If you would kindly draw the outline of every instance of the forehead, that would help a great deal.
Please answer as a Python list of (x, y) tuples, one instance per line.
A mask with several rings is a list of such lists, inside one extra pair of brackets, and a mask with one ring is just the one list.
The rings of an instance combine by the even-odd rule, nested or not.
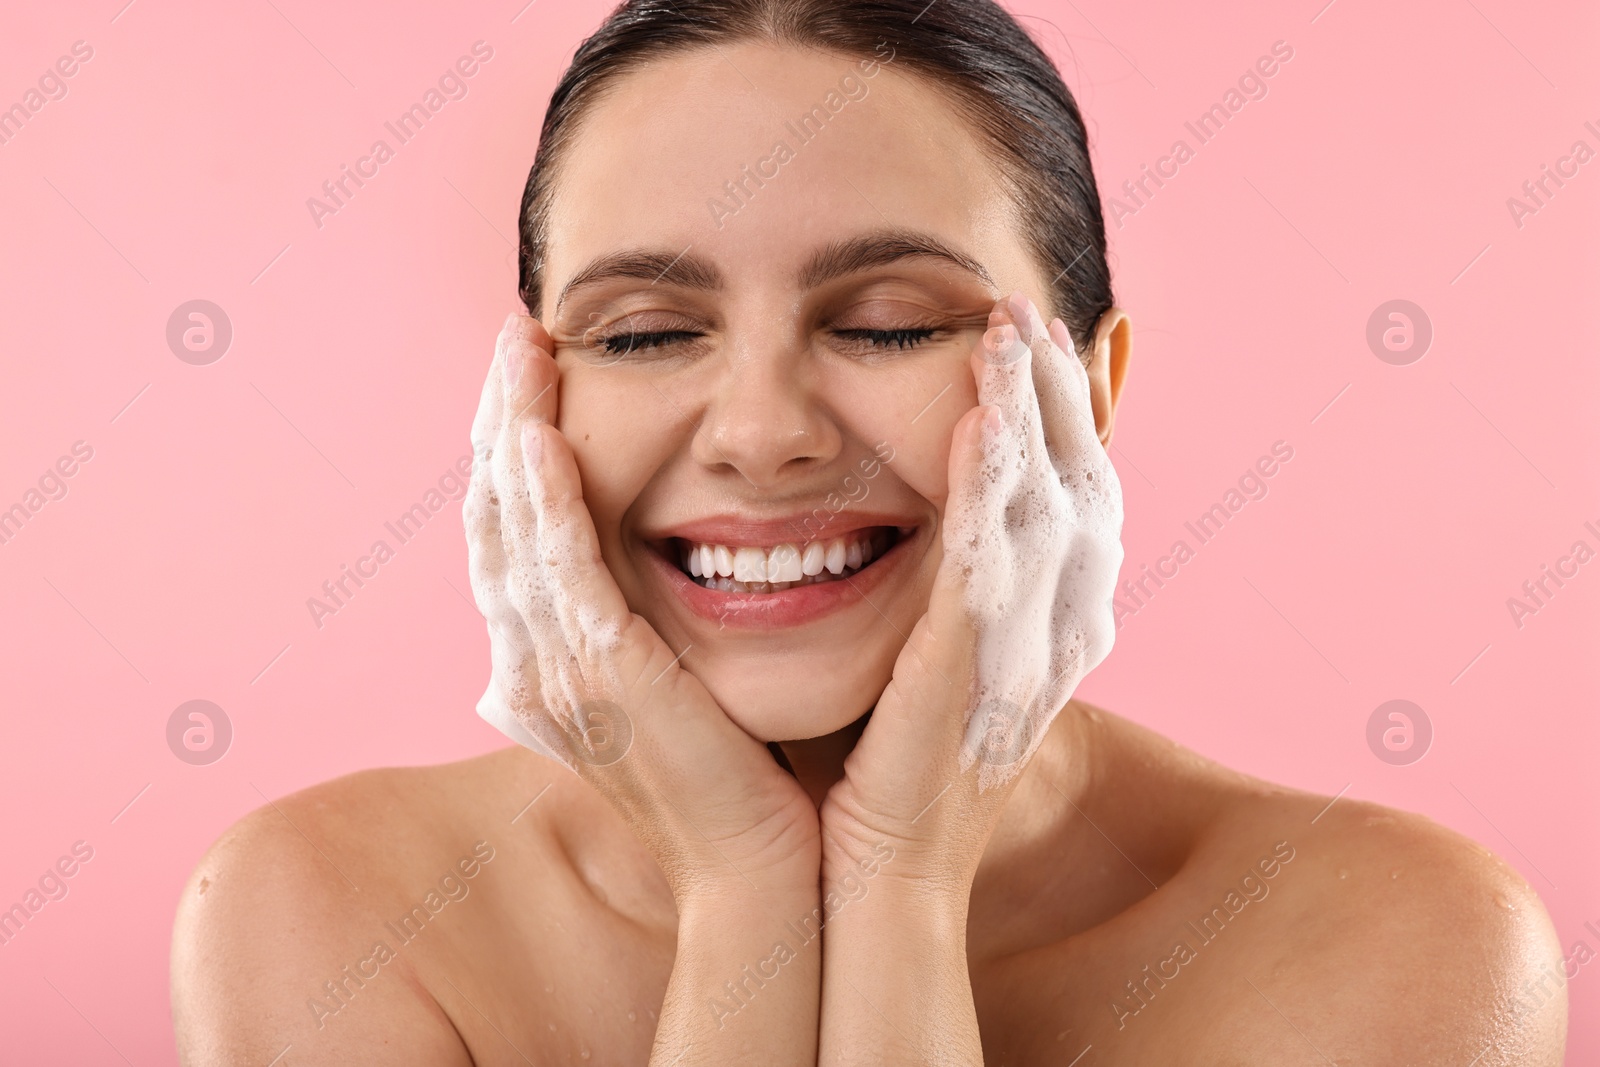
[(819, 245), (868, 229), (890, 226), (929, 231), (1000, 273), (1013, 273), (1024, 256), (1014, 225), (1016, 210), (990, 160), (993, 154), (940, 91), (889, 60), (863, 71), (858, 58), (751, 42), (696, 50), (656, 61), (624, 76), (589, 111), (567, 151), (551, 199), (543, 306), (568, 278), (596, 256), (637, 246), (688, 248), (719, 263), (731, 279), (786, 274)]

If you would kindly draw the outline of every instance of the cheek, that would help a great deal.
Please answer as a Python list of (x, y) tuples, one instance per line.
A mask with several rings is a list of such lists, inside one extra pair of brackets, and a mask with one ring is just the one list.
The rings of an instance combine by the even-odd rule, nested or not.
[(957, 390), (953, 389), (940, 403), (950, 402), (951, 411), (937, 413), (931, 410), (914, 424), (904, 426), (898, 439), (892, 439), (895, 455), (891, 467), (908, 488), (931, 503), (942, 515), (948, 495), (948, 467), (950, 443), (954, 426), (959, 417), (975, 403), (975, 396), (962, 399), (962, 405), (958, 410), (951, 398)]
[(679, 444), (677, 428), (683, 420), (663, 417), (661, 394), (641, 377), (631, 382), (623, 373), (609, 368), (580, 367), (563, 368), (557, 427), (574, 451), (587, 505), (606, 555), (617, 545), (622, 516), (638, 500), (649, 481)]
[(834, 407), (856, 437), (871, 447), (885, 446), (894, 452), (887, 466), (909, 490), (930, 502), (942, 513), (948, 493), (948, 461), (951, 436), (956, 422), (978, 402), (965, 347), (907, 367), (860, 371), (836, 389)]

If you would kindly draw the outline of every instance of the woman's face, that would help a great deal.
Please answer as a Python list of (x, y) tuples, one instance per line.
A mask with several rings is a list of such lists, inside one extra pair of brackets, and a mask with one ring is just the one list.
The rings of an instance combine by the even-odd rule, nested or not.
[(760, 740), (806, 739), (839, 730), (869, 709), (890, 678), (896, 657), (926, 608), (941, 554), (939, 526), (947, 495), (947, 456), (954, 423), (977, 402), (970, 362), (995, 299), (1018, 288), (1045, 306), (1045, 281), (1018, 233), (1015, 210), (977, 137), (936, 90), (896, 67), (887, 44), (875, 64), (823, 53), (747, 44), (677, 56), (633, 72), (590, 111), (566, 155), (552, 201), (541, 309), (562, 369), (559, 427), (574, 449), (605, 560), (633, 610), (648, 620), (739, 726)]

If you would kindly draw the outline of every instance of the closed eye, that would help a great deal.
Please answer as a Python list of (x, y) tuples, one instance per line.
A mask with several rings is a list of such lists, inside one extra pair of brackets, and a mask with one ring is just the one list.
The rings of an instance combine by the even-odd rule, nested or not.
[[(665, 347), (672, 344), (705, 336), (701, 332), (684, 330), (646, 332), (627, 332), (600, 339), (596, 342), (608, 355), (621, 356), (634, 351)], [(865, 342), (875, 349), (893, 348), (900, 350), (913, 348), (932, 337), (938, 330), (934, 328), (899, 328), (885, 330), (863, 329), (842, 329), (834, 331), (835, 335), (845, 340)]]
[(854, 329), (844, 329), (834, 331), (837, 336), (845, 339), (866, 341), (876, 348), (887, 348), (893, 346), (898, 349), (912, 348), (928, 339), (938, 331), (932, 328), (901, 328), (886, 330)]
[(633, 332), (623, 333), (600, 339), (597, 343), (608, 355), (621, 356), (633, 351), (661, 347), (679, 341), (697, 338), (704, 335), (694, 331), (675, 330), (637, 333)]

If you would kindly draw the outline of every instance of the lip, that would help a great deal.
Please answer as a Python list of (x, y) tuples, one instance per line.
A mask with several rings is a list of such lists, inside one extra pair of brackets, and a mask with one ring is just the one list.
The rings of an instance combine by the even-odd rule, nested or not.
[[(922, 537), (922, 527), (909, 527), (892, 522), (864, 521), (870, 517), (854, 516), (850, 525), (828, 530), (828, 538), (870, 526), (898, 526), (902, 533), (892, 546), (849, 579), (804, 585), (772, 593), (742, 593), (713, 590), (702, 587), (664, 555), (657, 543), (652, 543), (645, 553), (666, 584), (693, 614), (722, 628), (757, 631), (791, 628), (813, 622), (862, 601), (905, 565), (911, 547)], [(712, 543), (765, 547), (786, 542), (781, 534), (774, 540), (718, 540), (732, 531), (747, 536), (763, 533), (770, 537), (775, 524), (740, 520), (729, 523), (719, 519), (702, 521), (674, 529), (701, 532), (715, 526), (715, 538), (689, 537), (682, 533), (663, 534)], [(793, 526), (784, 522), (783, 529), (792, 532)], [(797, 543), (792, 535), (787, 543)]]

